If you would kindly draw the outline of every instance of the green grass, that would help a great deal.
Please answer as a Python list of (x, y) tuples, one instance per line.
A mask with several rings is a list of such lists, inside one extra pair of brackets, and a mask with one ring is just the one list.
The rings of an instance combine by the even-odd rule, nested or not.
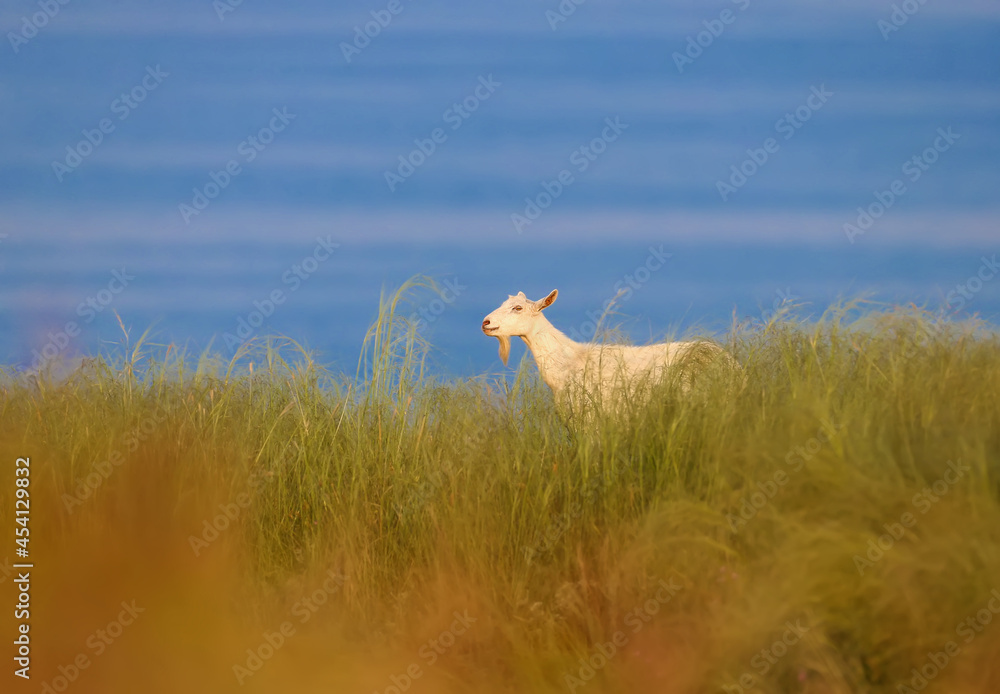
[[(565, 427), (528, 356), (514, 374), (448, 381), (424, 374), (425, 342), (400, 318), (402, 294), (386, 297), (355, 377), (328, 373), (293, 343), (253, 345), (226, 365), (207, 353), (196, 359), (138, 341), (116, 359), (95, 359), (64, 379), (6, 377), (0, 391), (0, 452), (3, 460), (32, 456), (33, 629), (37, 683), (48, 682), (80, 652), (93, 661), (73, 682), (73, 691), (200, 691), (392, 692), (414, 663), (421, 673), (406, 689), (413, 692), (735, 692), (742, 675), (759, 692), (896, 692), (951, 641), (960, 649), (930, 682), (928, 692), (1000, 691), (1000, 623), (959, 632), (961, 622), (987, 607), (1000, 576), (1000, 338), (979, 324), (940, 324), (918, 310), (842, 307), (811, 323), (782, 315), (760, 329), (738, 327), (720, 339), (743, 364), (743, 377), (702, 380), (688, 397), (665, 388), (627, 421), (603, 420), (580, 431)], [(86, 641), (133, 598), (147, 611), (100, 655)], [(295, 632), (240, 686), (233, 671), (286, 621)], [(796, 619), (805, 631), (778, 657), (768, 651)], [(477, 620), (464, 633), (439, 640), (457, 611)], [(13, 473), (3, 487), (3, 532), (12, 527)], [(232, 518), (213, 540), (204, 528), (228, 509)], [(313, 593), (325, 599), (312, 613), (299, 602)], [(321, 587), (328, 576), (343, 577), (332, 592)], [(581, 657), (599, 667), (581, 672)]]

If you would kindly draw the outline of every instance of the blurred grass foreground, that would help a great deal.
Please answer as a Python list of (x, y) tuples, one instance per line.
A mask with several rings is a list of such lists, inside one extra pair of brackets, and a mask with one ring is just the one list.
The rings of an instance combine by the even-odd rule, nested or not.
[(627, 421), (601, 421), (581, 432), (563, 426), (529, 356), (511, 381), (496, 377), (447, 381), (424, 376), (425, 346), (416, 329), (399, 318), (404, 295), (385, 298), (356, 379), (331, 374), (288, 347), (253, 345), (228, 364), (137, 344), (119, 357), (97, 359), (58, 379), (7, 372), (0, 386), (0, 445), (4, 467), (1, 567), (4, 643), (14, 640), (14, 459), (31, 456), (31, 682), (14, 677), (7, 657), (3, 692), (436, 692), (731, 692), (946, 692), (958, 694), (1000, 691), (1000, 341), (980, 324), (942, 322), (917, 309), (865, 311), (847, 305), (811, 322), (784, 315), (761, 327), (737, 326), (722, 340), (744, 366), (745, 383), (706, 382), (688, 396), (667, 390)]

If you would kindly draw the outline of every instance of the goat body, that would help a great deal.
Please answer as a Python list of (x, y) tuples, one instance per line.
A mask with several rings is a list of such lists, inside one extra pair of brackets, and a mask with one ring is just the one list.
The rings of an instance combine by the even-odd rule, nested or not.
[[(669, 368), (690, 360), (702, 364), (720, 357), (738, 368), (734, 360), (718, 346), (708, 342), (674, 342), (640, 346), (576, 342), (554, 327), (540, 311), (555, 301), (558, 292), (554, 291), (538, 303), (527, 300), (523, 293), (511, 297), (483, 321), (483, 331), (500, 339), (500, 355), (505, 363), (509, 350), (509, 337), (518, 336), (524, 340), (535, 359), (542, 379), (552, 390), (560, 407), (568, 407), (571, 415), (589, 409), (589, 405), (605, 408), (619, 409), (625, 404), (625, 400), (662, 381)], [(690, 386), (690, 378), (686, 376), (680, 381), (683, 388)]]

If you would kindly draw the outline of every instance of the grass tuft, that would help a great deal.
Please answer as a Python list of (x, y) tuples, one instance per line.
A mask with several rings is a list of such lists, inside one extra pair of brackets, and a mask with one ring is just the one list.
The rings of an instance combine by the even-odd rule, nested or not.
[[(751, 686), (763, 692), (893, 692), (930, 680), (930, 692), (1000, 691), (1000, 623), (1000, 585), (1000, 338), (983, 324), (941, 322), (922, 310), (847, 303), (809, 323), (784, 310), (761, 326), (738, 325), (722, 339), (744, 368), (740, 379), (702, 378), (687, 396), (665, 387), (626, 421), (601, 421), (582, 433), (564, 427), (528, 356), (512, 375), (441, 381), (424, 372), (429, 345), (401, 311), (409, 291), (434, 285), (417, 277), (382, 302), (353, 378), (330, 373), (293, 340), (253, 340), (226, 361), (208, 351), (194, 358), (143, 337), (64, 376), (5, 374), (0, 385), (0, 447), (4, 461), (31, 455), (32, 547), (37, 565), (32, 608), (38, 682), (49, 683), (81, 652), (93, 662), (79, 673), (74, 691), (390, 691), (408, 676), (414, 692), (718, 692)], [(98, 655), (88, 640), (134, 599), (146, 612)], [(2, 528), (13, 528), (13, 483), (3, 485)], [(287, 625), (292, 629), (266, 659), (260, 647)], [(924, 667), (951, 645), (958, 649), (942, 666)]]

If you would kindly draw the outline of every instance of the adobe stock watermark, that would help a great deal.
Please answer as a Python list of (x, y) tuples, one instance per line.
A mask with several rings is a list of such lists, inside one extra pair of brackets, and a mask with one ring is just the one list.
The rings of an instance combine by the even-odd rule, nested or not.
[[(51, 164), (57, 180), (61, 183), (68, 174), (76, 170), (105, 140), (107, 136), (115, 132), (117, 125), (112, 118), (106, 117), (100, 120), (93, 129), (84, 128), (81, 132), (84, 138), (75, 144), (66, 146), (66, 156), (61, 160), (53, 160)], [(127, 91), (123, 92), (110, 103), (109, 110), (120, 121), (125, 121), (138, 106), (146, 100), (150, 93), (156, 90), (169, 75), (158, 64), (154, 67), (148, 65), (139, 83)]]
[(250, 476), (247, 482), (247, 490), (240, 493), (228, 504), (219, 504), (219, 514), (203, 521), (201, 532), (197, 535), (189, 535), (189, 544), (195, 557), (199, 557), (201, 553), (224, 534), (228, 529), (251, 504), (253, 493), (268, 481), (274, 479), (274, 473), (258, 471)]
[(444, 486), (446, 482), (445, 476), (439, 471), (433, 471), (428, 473), (408, 492), (404, 503), (395, 503), (394, 506), (397, 516), (400, 520), (411, 518), (431, 500)]
[[(96, 319), (97, 315), (110, 306), (118, 294), (122, 293), (137, 276), (127, 273), (124, 267), (120, 270), (111, 270), (111, 278), (105, 286), (94, 294), (85, 298), (76, 308), (76, 314), (83, 319), (84, 326)], [(33, 349), (31, 353), (32, 361), (29, 372), (38, 373), (67, 349), (73, 339), (83, 334), (81, 324), (71, 320), (66, 323), (61, 330), (47, 333), (48, 342), (39, 349)]]
[[(543, 181), (540, 186), (542, 190), (533, 196), (525, 198), (525, 206), (522, 214), (514, 213), (510, 217), (516, 231), (520, 234), (547, 210), (576, 180), (570, 168), (562, 169), (551, 181)], [(596, 160), (607, 150), (609, 145), (618, 140), (621, 135), (630, 126), (621, 122), (619, 115), (613, 118), (609, 117), (604, 120), (605, 126), (599, 135), (571, 152), (568, 159), (571, 166), (579, 174), (585, 173)]]
[(213, 0), (212, 6), (220, 22), (224, 22), (226, 15), (234, 12), (243, 4), (244, 0)]
[[(210, 180), (201, 187), (192, 188), (193, 195), (190, 205), (181, 202), (178, 207), (180, 215), (186, 225), (190, 225), (191, 218), (200, 215), (232, 182), (243, 171), (240, 161), (234, 157), (220, 171), (210, 171), (209, 176)], [(297, 116), (289, 112), (287, 107), (275, 108), (272, 109), (273, 115), (267, 124), (256, 133), (239, 143), (236, 148), (237, 152), (242, 158), (244, 164), (251, 164)]]
[[(950, 291), (946, 297), (946, 304), (940, 307), (934, 315), (932, 321), (920, 321), (917, 325), (922, 339), (912, 339), (903, 354), (907, 358), (911, 358), (924, 350), (927, 343), (942, 332), (950, 324), (948, 318), (967, 306), (982, 289), (985, 282), (992, 280), (996, 272), (1000, 267), (994, 254), (992, 258), (981, 257), (981, 265), (978, 272), (970, 276), (963, 282), (957, 284), (954, 290)], [(956, 300), (959, 305), (952, 309), (952, 305)]]
[(384, 9), (370, 11), (372, 20), (354, 27), (354, 35), (350, 43), (342, 41), (339, 46), (346, 62), (350, 64), (355, 56), (360, 55), (382, 31), (390, 25), (395, 17), (402, 13), (406, 6), (402, 0), (389, 0)]
[[(385, 170), (384, 177), (390, 192), (395, 192), (398, 186), (407, 180), (448, 140), (449, 134), (443, 127), (436, 127), (430, 132), (427, 138), (418, 138), (414, 140), (415, 148), (405, 155), (398, 155), (399, 163), (395, 170)], [(479, 76), (477, 85), (470, 94), (461, 101), (454, 103), (442, 113), (442, 119), (452, 132), (457, 131), (485, 101), (489, 100), (502, 84), (494, 79), (492, 73), (486, 76)]]
[[(860, 575), (864, 576), (866, 570), (871, 568), (884, 557), (907, 532), (917, 524), (919, 518), (909, 511), (905, 511), (896, 522), (882, 524), (886, 532), (876, 538), (868, 539), (866, 556), (854, 555), (853, 562)], [(924, 515), (929, 511), (957, 484), (970, 472), (970, 467), (959, 462), (948, 461), (947, 468), (942, 477), (912, 497), (911, 505)]]
[(782, 309), (793, 304), (796, 300), (802, 298), (792, 294), (790, 286), (783, 290), (780, 288), (775, 291), (775, 297), (770, 308), (763, 310), (759, 317), (754, 317), (750, 320), (751, 325), (755, 325), (761, 327), (768, 325), (773, 318), (781, 313)]
[(289, 611), (289, 619), (284, 620), (274, 632), (263, 632), (261, 643), (246, 649), (247, 658), (241, 663), (233, 664), (232, 669), (238, 684), (242, 685), (260, 670), (297, 632), (297, 626), (305, 625), (342, 587), (346, 581), (346, 577), (329, 570), (322, 585), (307, 596), (297, 601)]
[[(747, 156), (741, 163), (731, 165), (730, 169), (731, 173), (727, 181), (720, 179), (716, 181), (716, 188), (724, 202), (740, 189), (761, 169), (770, 161), (771, 157), (780, 150), (781, 145), (776, 138), (770, 137), (765, 139), (759, 148), (750, 148), (746, 150)], [(812, 116), (823, 107), (834, 94), (826, 89), (824, 83), (818, 87), (811, 85), (809, 96), (793, 111), (787, 113), (776, 121), (774, 128), (777, 134), (783, 136), (784, 142), (792, 139)]]
[[(167, 418), (165, 410), (159, 407), (155, 411), (133, 428), (130, 434), (123, 442), (123, 446), (110, 454), (108, 458), (95, 464), (90, 472), (75, 483), (72, 494), (63, 493), (61, 498), (68, 513), (72, 514), (76, 506), (82, 506), (110, 477), (115, 469), (123, 465), (126, 459), (125, 455), (130, 454), (136, 451), (141, 443), (145, 442), (153, 433)], [(125, 448), (125, 454), (121, 450)]]
[(233, 353), (248, 340), (254, 336), (256, 332), (276, 311), (294, 293), (316, 272), (322, 264), (332, 257), (341, 244), (332, 240), (331, 235), (316, 238), (317, 243), (312, 252), (283, 273), (280, 280), (287, 289), (275, 288), (262, 299), (253, 301), (253, 309), (245, 316), (241, 315), (237, 317), (235, 331), (223, 333), (223, 339), (228, 349)]
[[(687, 37), (684, 52), (675, 51), (671, 56), (679, 73), (683, 74), (685, 67), (692, 64), (725, 32), (727, 27), (733, 24), (739, 16), (733, 10), (728, 8), (721, 11), (717, 18), (703, 21), (704, 30)], [(740, 12), (745, 11), (751, 4), (750, 0), (731, 0), (738, 8)]]
[(63, 6), (68, 5), (72, 0), (38, 0), (37, 4), (39, 11), (21, 18), (21, 25), (17, 33), (10, 31), (7, 36), (15, 54), (19, 53), (20, 48), (30, 42), (56, 16), (61, 12)]
[[(981, 265), (978, 272), (970, 276), (963, 282), (956, 284), (955, 289), (948, 293), (945, 305), (940, 306), (930, 321), (921, 321), (917, 323), (920, 337), (911, 339), (902, 355), (906, 358), (910, 358), (924, 351), (929, 341), (939, 335), (950, 324), (949, 317), (954, 315), (960, 310), (966, 307), (982, 289), (984, 283), (993, 279), (995, 273), (1000, 267), (994, 254), (992, 258), (981, 257)], [(957, 301), (959, 305), (951, 309), (952, 304)]]
[[(625, 629), (619, 629), (613, 633), (609, 641), (594, 646), (591, 653), (577, 660), (578, 667), (572, 672), (564, 674), (564, 681), (572, 694), (594, 679), (601, 670), (629, 643), (630, 635)], [(651, 598), (627, 612), (623, 619), (624, 626), (629, 628), (632, 636), (639, 633), (656, 616), (663, 606), (670, 602), (684, 587), (675, 583), (675, 577), (668, 580), (661, 579), (658, 583), (658, 590)]]
[(879, 30), (884, 40), (887, 41), (892, 33), (900, 30), (909, 21), (911, 17), (917, 14), (927, 2), (929, 0), (903, 0), (903, 2), (892, 5), (892, 10), (888, 19), (880, 19), (876, 22), (876, 26)]
[(43, 682), (41, 686), (41, 694), (60, 694), (66, 691), (69, 686), (82, 676), (84, 670), (90, 667), (96, 658), (104, 654), (124, 633), (126, 628), (134, 623), (146, 609), (137, 605), (135, 600), (121, 602), (122, 608), (117, 617), (87, 637), (84, 644), (89, 651), (81, 651), (66, 665), (60, 664), (57, 669), (60, 674), (56, 676), (50, 681)]
[[(524, 550), (526, 558), (530, 563), (535, 557), (547, 555), (555, 546), (559, 540), (573, 524), (595, 500), (605, 482), (595, 476), (585, 486), (578, 496), (574, 496), (567, 508), (548, 524), (543, 532), (536, 534), (531, 544)], [(619, 477), (623, 476), (623, 467), (618, 467), (615, 473)], [(619, 455), (619, 460), (625, 463), (623, 456)]]
[[(849, 222), (844, 224), (843, 228), (849, 242), (854, 244), (856, 237), (866, 234), (908, 190), (903, 178), (897, 178), (883, 190), (873, 191), (874, 202), (857, 208), (857, 216), (853, 224)], [(953, 132), (950, 125), (946, 128), (937, 128), (937, 136), (929, 146), (905, 161), (901, 168), (903, 176), (912, 183), (916, 183), (962, 136)]]
[[(950, 663), (963, 650), (955, 640), (948, 640), (940, 651), (929, 651), (923, 664), (912, 669), (908, 682), (896, 684), (896, 694), (916, 694), (924, 690)], [(955, 630), (957, 636), (963, 637), (963, 643), (968, 644), (977, 638), (993, 620), (995, 615), (1000, 615), (1000, 589), (994, 587), (990, 593), (990, 598), (981, 609), (958, 623)]]
[(561, 0), (555, 10), (551, 9), (546, 10), (545, 17), (552, 31), (556, 31), (559, 25), (567, 21), (576, 11), (578, 7), (584, 4), (587, 0)]
[(741, 674), (736, 685), (723, 685), (723, 689), (726, 694), (743, 694), (757, 687), (757, 677), (763, 677), (795, 646), (812, 627), (802, 625), (802, 617), (793, 622), (790, 620), (784, 623), (785, 628), (780, 637), (776, 639), (771, 645), (762, 649), (751, 658), (750, 667), (757, 672), (756, 677), (753, 672), (748, 671)]
[(468, 289), (467, 285), (461, 285), (458, 281), (458, 276), (443, 280), (443, 286), (438, 292), (438, 297), (431, 300), (411, 313), (409, 317), (410, 322), (416, 325), (418, 329), (433, 323), (443, 314), (446, 308), (450, 306)]
[(978, 293), (982, 291), (984, 284), (992, 280), (1000, 271), (1000, 264), (997, 260), (997, 254), (993, 254), (991, 258), (982, 257), (979, 270), (964, 281), (956, 284), (954, 289), (949, 292), (946, 297), (946, 304), (952, 315), (964, 308), (968, 302), (972, 301)]
[[(767, 504), (787, 485), (791, 478), (784, 470), (777, 470), (770, 479), (755, 482), (749, 493), (742, 496), (738, 505), (738, 514), (731, 512), (727, 513), (726, 519), (733, 533), (738, 533), (748, 525)], [(832, 440), (837, 428), (828, 420), (822, 420), (820, 428), (815, 436), (808, 439), (805, 444), (791, 448), (785, 455), (784, 462), (793, 472), (797, 472)]]
[(579, 328), (571, 327), (566, 334), (576, 342), (586, 342), (597, 335), (603, 318), (611, 310), (612, 306), (624, 304), (646, 285), (655, 273), (664, 267), (674, 255), (663, 251), (664, 244), (655, 247), (651, 245), (648, 249), (649, 253), (643, 261), (614, 284), (612, 288), (613, 294), (604, 303), (600, 310), (592, 309), (585, 312), (588, 320), (582, 323)]
[[(454, 619), (447, 629), (443, 630), (438, 636), (429, 640), (418, 648), (418, 657), (425, 663), (424, 667), (431, 667), (456, 644), (459, 637), (465, 634), (478, 619), (468, 614), (468, 610), (464, 610), (461, 614), (457, 611), (452, 612)], [(401, 694), (406, 691), (421, 677), (425, 674), (419, 661), (414, 661), (409, 664), (401, 674), (392, 674), (389, 678), (390, 684), (383, 689), (375, 689), (372, 694)]]
[(4, 559), (4, 562), (0, 566), (0, 584), (4, 583), (13, 573), (13, 568), (12, 568), (9, 556)]

